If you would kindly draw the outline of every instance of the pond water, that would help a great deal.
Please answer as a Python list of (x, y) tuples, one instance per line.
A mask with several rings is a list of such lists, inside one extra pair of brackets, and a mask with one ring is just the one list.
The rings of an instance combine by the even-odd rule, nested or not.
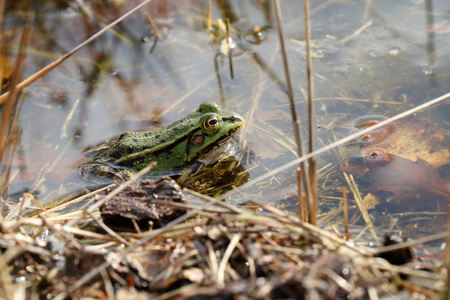
[[(225, 109), (235, 111), (246, 119), (246, 126), (236, 139), (236, 159), (247, 173), (238, 183), (249, 182), (296, 158), (296, 148), (272, 1), (212, 1), (213, 24), (217, 26), (217, 19), (229, 19), (234, 47), (232, 51), (232, 75), (228, 56), (221, 53), (220, 41), (207, 30), (207, 1), (153, 1), (73, 55), (63, 63), (28, 87), (22, 96), (24, 100), (19, 119), (19, 138), (10, 163), (5, 160), (2, 166), (3, 175), (10, 165), (9, 201), (15, 202), (23, 192), (31, 191), (38, 200), (48, 204), (55, 197), (82, 186), (76, 171), (86, 148), (118, 136), (125, 131), (161, 128), (196, 110), (202, 101), (214, 101)], [(447, 0), (430, 1), (410, 0), (372, 2), (346, 0), (342, 1), (314, 1), (311, 5), (311, 17), (314, 94), (314, 144), (316, 150), (354, 132), (367, 121), (388, 118), (450, 91), (450, 6)], [(320, 225), (328, 229), (331, 225), (342, 226), (342, 186), (348, 186), (344, 173), (353, 173), (361, 195), (376, 194), (386, 204), (396, 195), (396, 206), (382, 205), (369, 210), (380, 235), (391, 230), (415, 237), (442, 229), (448, 195), (448, 156), (433, 161), (424, 176), (440, 181), (431, 189), (442, 189), (439, 193), (414, 189), (405, 197), (403, 191), (422, 179), (405, 179), (393, 187), (378, 177), (386, 178), (383, 172), (373, 172), (368, 176), (359, 140), (317, 156), (317, 188)], [(23, 26), (27, 23), (31, 26), (24, 71), (26, 78), (64, 54), (137, 5), (141, 1), (118, 1), (86, 2), (84, 7), (75, 1), (21, 1), (6, 4), (3, 31), (12, 33), (8, 53), (7, 68), (13, 67)], [(299, 1), (282, 1), (283, 26), (296, 99), (305, 139), (308, 131), (306, 95), (305, 54), (303, 8)], [(234, 194), (227, 200), (241, 205), (251, 197), (297, 213), (295, 194), (297, 190), (295, 168), (290, 168), (265, 181)], [(429, 152), (448, 149), (448, 125), (449, 105), (447, 101), (417, 114), (417, 118), (393, 128), (415, 128), (404, 133), (412, 138), (403, 147), (414, 148), (431, 132), (439, 131), (440, 139)], [(355, 195), (349, 194), (354, 235), (366, 227), (353, 200)], [(162, 35), (157, 39), (143, 12), (150, 14)], [(422, 118), (430, 119), (433, 126), (412, 127)], [(427, 130), (420, 136), (408, 135), (411, 130), (418, 131)], [(418, 201), (429, 201), (431, 206), (415, 205)], [(255, 34), (255, 25), (262, 30)], [(374, 188), (374, 184), (382, 185), (381, 189)]]

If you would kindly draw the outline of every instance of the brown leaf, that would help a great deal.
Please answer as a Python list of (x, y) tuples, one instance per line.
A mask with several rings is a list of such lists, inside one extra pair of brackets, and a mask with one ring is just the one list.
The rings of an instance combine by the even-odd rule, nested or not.
[[(441, 149), (437, 151), (433, 151), (435, 146), (442, 142), (444, 135), (429, 119), (424, 118), (420, 119), (414, 116), (411, 116), (387, 125), (381, 129), (365, 136), (362, 140), (361, 153), (363, 157), (368, 157), (375, 153), (384, 156), (391, 154), (408, 159), (415, 162), (419, 158), (427, 162), (437, 168), (449, 162), (450, 160), (450, 152), (446, 149)], [(375, 123), (369, 122), (366, 127), (372, 126)]]
[(379, 203), (378, 199), (373, 194), (369, 193), (363, 198), (363, 203), (366, 209), (368, 210), (376, 208), (376, 207)]

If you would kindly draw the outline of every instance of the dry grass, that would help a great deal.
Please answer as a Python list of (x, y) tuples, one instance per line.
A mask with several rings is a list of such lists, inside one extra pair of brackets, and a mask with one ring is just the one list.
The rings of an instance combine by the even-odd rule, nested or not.
[[(185, 215), (158, 229), (140, 233), (116, 232), (104, 225), (99, 218), (98, 207), (112, 196), (114, 192), (87, 208), (63, 215), (58, 212), (70, 204), (61, 204), (34, 217), (21, 217), (21, 206), (9, 220), (1, 222), (0, 247), (5, 250), (0, 257), (0, 297), (7, 299), (45, 298), (63, 299), (68, 296), (77, 297), (106, 298), (114, 294), (117, 299), (137, 297), (156, 297), (166, 299), (177, 297), (194, 298), (203, 297), (290, 298), (333, 299), (337, 298), (374, 299), (389, 295), (410, 295), (416, 293), (435, 299), (445, 291), (447, 271), (440, 262), (431, 266), (418, 263), (396, 266), (375, 255), (449, 237), (447, 232), (424, 239), (376, 249), (367, 248), (307, 223), (274, 207), (254, 200), (249, 201), (259, 210), (230, 206), (221, 201), (193, 193), (206, 203), (200, 207), (172, 205), (186, 211)], [(19, 85), (23, 54), (19, 55), (11, 91), (0, 96), (0, 102), (5, 101), (4, 121), (10, 118), (17, 92), (57, 66), (74, 53), (150, 1), (145, 2), (120, 18), (91, 38)], [(443, 96), (305, 155), (299, 150), (300, 158), (251, 181), (247, 186), (253, 185), (295, 164), (304, 162), (392, 122), (450, 98), (448, 94)], [(377, 239), (369, 215), (359, 201), (358, 206), (375, 240)], [(11, 143), (5, 132), (6, 125), (2, 124), (0, 135), (2, 143), (1, 155)], [(349, 186), (357, 200), (359, 192), (353, 179), (348, 177)], [(310, 183), (305, 185), (308, 198), (314, 198)], [(295, 109), (293, 115), (294, 129), (297, 123)], [(299, 128), (297, 144), (302, 145)], [(126, 187), (127, 183), (117, 189), (117, 193)], [(309, 201), (310, 214), (314, 205)], [(304, 172), (304, 177), (309, 179), (309, 172)], [(21, 50), (27, 38), (25, 33)], [(207, 81), (216, 78), (214, 73)], [(74, 199), (72, 203), (86, 200)], [(290, 98), (294, 96), (290, 87)], [(309, 220), (316, 219), (311, 214)]]
[[(113, 285), (118, 300), (125, 294), (144, 297), (158, 297), (162, 299), (177, 297), (194, 298), (202, 296), (217, 297), (234, 297), (239, 295), (248, 298), (301, 298), (307, 296), (318, 299), (330, 299), (350, 297), (361, 299), (380, 297), (387, 295), (416, 292), (434, 299), (444, 290), (446, 277), (445, 270), (436, 265), (430, 268), (417, 269), (419, 262), (410, 265), (394, 266), (373, 254), (393, 249), (376, 250), (356, 245), (333, 234), (304, 222), (271, 206), (254, 201), (253, 205), (261, 208), (262, 212), (227, 205), (209, 197), (201, 196), (205, 204), (200, 208), (184, 207), (186, 214), (161, 228), (139, 234), (123, 232), (104, 234), (78, 229), (94, 223), (94, 215), (90, 214), (69, 223), (64, 219), (42, 214), (37, 218), (11, 220), (2, 224), (1, 246), (8, 249), (2, 256), (3, 271), (0, 278), (3, 283), (0, 293), (4, 295), (13, 295), (12, 291), (25, 291), (29, 296), (43, 297), (50, 295), (58, 300), (70, 296), (105, 298)], [(28, 278), (23, 284), (18, 278)], [(406, 246), (396, 245), (401, 249)]]

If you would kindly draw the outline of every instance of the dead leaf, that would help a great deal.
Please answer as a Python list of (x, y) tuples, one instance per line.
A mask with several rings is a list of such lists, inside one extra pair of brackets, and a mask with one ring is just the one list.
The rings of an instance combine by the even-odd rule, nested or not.
[[(414, 162), (419, 158), (427, 162), (434, 167), (438, 168), (450, 161), (450, 152), (446, 149), (442, 149), (433, 151), (436, 146), (444, 140), (444, 134), (428, 119), (424, 118), (420, 119), (415, 116), (411, 116), (387, 125), (381, 129), (364, 136), (362, 140), (361, 153), (364, 158), (369, 157), (375, 153), (385, 157), (390, 154), (408, 159)], [(368, 122), (366, 128), (371, 126), (375, 123)]]
[(364, 205), (367, 210), (373, 209), (379, 204), (379, 200), (373, 194), (369, 193), (363, 198), (363, 201)]

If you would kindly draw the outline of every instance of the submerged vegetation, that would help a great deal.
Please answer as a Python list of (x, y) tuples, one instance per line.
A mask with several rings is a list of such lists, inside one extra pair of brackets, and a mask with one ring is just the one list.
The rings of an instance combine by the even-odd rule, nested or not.
[[(450, 63), (448, 13), (443, 13), (446, 1), (436, 1), (434, 8), (417, 2), (404, 5), (349, 1), (322, 1), (301, 7), (296, 1), (185, 1), (47, 1), (43, 4), (24, 0), (13, 3), (0, 1), (1, 31), (1, 74), (0, 180), (2, 211), (0, 218), (0, 297), (5, 299), (128, 298), (219, 298), (376, 299), (393, 295), (405, 298), (449, 298), (447, 210), (450, 192), (448, 108)], [(125, 131), (152, 130), (166, 126), (195, 110), (203, 101), (214, 101), (225, 109), (240, 113), (246, 124), (225, 155), (196, 169), (173, 178), (140, 179), (156, 166), (152, 163), (123, 184), (91, 185), (79, 178), (75, 169), (82, 164), (85, 150), (100, 142), (113, 140)], [(417, 15), (424, 16), (423, 24), (416, 20)]]

